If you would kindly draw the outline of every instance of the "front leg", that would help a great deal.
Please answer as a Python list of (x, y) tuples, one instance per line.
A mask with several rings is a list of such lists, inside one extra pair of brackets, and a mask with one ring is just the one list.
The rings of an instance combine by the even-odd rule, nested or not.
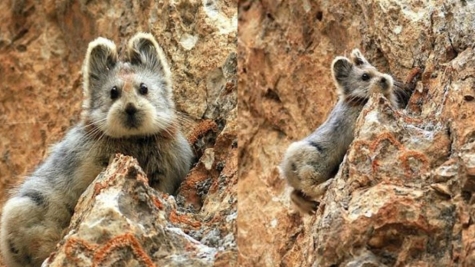
[(150, 174), (148, 174), (149, 186), (155, 189), (156, 190), (170, 194), (174, 194), (176, 189), (176, 186), (170, 178), (165, 175), (164, 171), (160, 169), (156, 170)]

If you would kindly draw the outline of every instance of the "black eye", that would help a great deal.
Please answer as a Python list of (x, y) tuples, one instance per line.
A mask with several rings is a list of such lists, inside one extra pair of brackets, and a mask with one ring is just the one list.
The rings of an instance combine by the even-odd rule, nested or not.
[(371, 78), (370, 77), (367, 73), (364, 73), (361, 78), (362, 78), (363, 81), (367, 81)]
[(145, 95), (148, 93), (148, 87), (143, 83), (140, 84), (139, 92), (140, 94)]
[(118, 86), (113, 86), (110, 92), (110, 96), (112, 100), (114, 100), (118, 98), (119, 96), (119, 91), (117, 87)]

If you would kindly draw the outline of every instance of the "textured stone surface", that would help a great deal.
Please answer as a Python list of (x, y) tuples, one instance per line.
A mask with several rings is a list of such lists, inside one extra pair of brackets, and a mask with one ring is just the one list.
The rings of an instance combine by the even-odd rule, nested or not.
[(103, 173), (97, 178), (80, 198), (66, 235), (59, 245), (59, 249), (48, 259), (46, 266), (112, 266), (119, 264), (126, 266), (156, 266), (173, 265), (179, 263), (185, 266), (212, 266), (219, 250), (224, 251), (224, 241), (215, 248), (205, 245), (190, 237), (186, 232), (202, 227), (202, 223), (194, 218), (188, 218), (181, 212), (177, 211), (174, 198), (154, 190), (148, 186), (148, 180), (135, 159), (118, 154), (115, 159)]
[[(8, 195), (8, 190), (21, 182), (30, 171), (47, 156), (49, 146), (61, 139), (67, 129), (78, 121), (82, 96), (81, 67), (88, 43), (98, 36), (104, 36), (114, 41), (122, 49), (130, 37), (138, 31), (152, 32), (164, 50), (172, 68), (175, 98), (182, 126), (195, 150), (198, 162), (180, 191), (177, 200), (180, 215), (169, 217), (178, 220), (187, 220), (192, 217), (203, 224), (203, 228), (188, 232), (191, 236), (205, 245), (219, 250), (215, 256), (215, 265), (236, 261), (235, 233), (237, 172), (237, 121), (236, 108), (237, 100), (236, 51), (237, 29), (237, 2), (232, 0), (212, 1), (170, 1), (166, 0), (138, 1), (59, 1), (7, 0), (0, 2), (0, 134), (0, 205), (4, 203)], [(218, 249), (221, 239), (227, 240), (224, 251)]]
[[(238, 204), (238, 241), (240, 266), (475, 266), (473, 176), (475, 121), (474, 78), (473, 26), (475, 22), (475, 4), (470, 1), (388, 1), (371, 1), (243, 1), (239, 9), (238, 70), (240, 137)], [(382, 71), (390, 73), (399, 80), (411, 80), (419, 68), (423, 71), (407, 109), (394, 111), (382, 97), (376, 96), (367, 104), (358, 121), (355, 140), (314, 216), (303, 216), (292, 210), (289, 200), (290, 189), (280, 177), (277, 167), (287, 146), (292, 142), (306, 136), (321, 123), (336, 101), (335, 89), (331, 82), (330, 63), (335, 56), (347, 53), (356, 47), (361, 48), (369, 60)]]

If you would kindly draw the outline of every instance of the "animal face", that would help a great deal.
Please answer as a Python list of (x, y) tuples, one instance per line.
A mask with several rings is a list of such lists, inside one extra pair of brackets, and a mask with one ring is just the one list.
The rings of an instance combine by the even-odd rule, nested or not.
[(127, 48), (125, 61), (118, 61), (118, 57), (114, 43), (104, 38), (99, 38), (90, 43), (84, 66), (84, 89), (86, 97), (83, 107), (86, 121), (93, 124), (106, 135), (115, 138), (154, 135), (171, 127), (175, 119), (175, 109), (172, 97), (171, 74), (163, 52), (151, 34), (139, 33), (130, 40)]
[(332, 72), (335, 83), (340, 92), (341, 96), (346, 99), (368, 99), (371, 94), (376, 93), (381, 93), (389, 99), (392, 99), (393, 81), (392, 77), (387, 74), (381, 73), (366, 60), (358, 49), (354, 49), (351, 54), (351, 60), (345, 57), (337, 57), (332, 64)]

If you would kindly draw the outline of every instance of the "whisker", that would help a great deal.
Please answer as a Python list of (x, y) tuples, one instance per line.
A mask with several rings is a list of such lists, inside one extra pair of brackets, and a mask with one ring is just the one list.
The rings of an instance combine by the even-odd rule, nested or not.
[[(102, 133), (99, 137), (99, 138), (95, 140), (93, 139), (94, 140), (90, 146), (90, 147), (87, 153), (86, 154), (85, 158), (88, 158), (90, 155), (91, 151), (95, 148), (96, 148), (98, 143), (101, 142), (102, 138), (106, 135), (105, 134), (103, 131)], [(88, 140), (90, 140), (89, 137)], [(95, 156), (94, 154), (93, 156)]]
[(154, 136), (155, 142), (155, 143), (157, 146), (157, 150), (156, 150), (160, 158), (162, 158), (160, 149), (161, 151), (161, 146), (159, 146), (160, 142), (158, 135), (156, 135)]
[(13, 125), (28, 124), (34, 124), (38, 123), (43, 124), (47, 124), (52, 121), (33, 120), (35, 121), (16, 121), (5, 123), (7, 125), (11, 125), (9, 126)]
[(107, 120), (107, 118), (104, 118), (99, 120), (93, 121), (92, 121), (88, 124), (83, 125), (82, 127), (84, 128), (92, 126), (92, 125), (100, 123)]
[(354, 95), (350, 95), (347, 99), (347, 101), (354, 103), (357, 105), (363, 105), (366, 100), (367, 99)]
[(177, 120), (181, 123), (185, 125), (190, 126), (194, 125), (196, 122), (196, 120), (187, 114), (179, 111), (176, 111), (176, 120)]

